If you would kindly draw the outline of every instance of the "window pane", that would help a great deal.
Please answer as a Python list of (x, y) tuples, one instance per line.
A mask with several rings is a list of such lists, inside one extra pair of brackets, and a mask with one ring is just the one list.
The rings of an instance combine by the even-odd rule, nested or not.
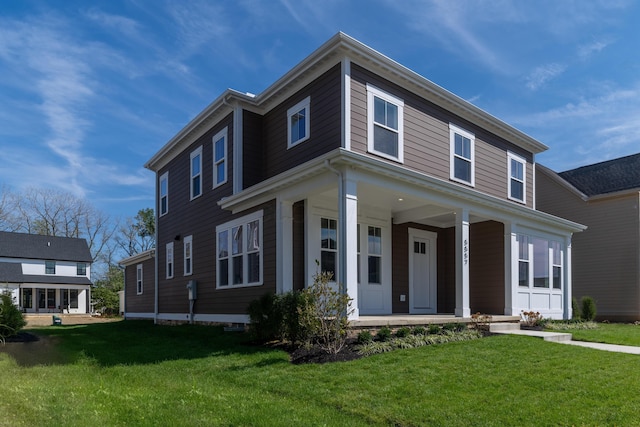
[(562, 265), (562, 261), (561, 257), (562, 253), (561, 248), (561, 244), (558, 242), (551, 242), (552, 251), (553, 257), (553, 261), (552, 261), (554, 265), (560, 266)]
[(534, 266), (534, 287), (549, 288), (549, 245), (547, 241), (542, 239), (533, 238), (534, 260), (533, 258)]
[(368, 227), (368, 254), (381, 255), (381, 228), (377, 227)]
[(398, 135), (397, 133), (379, 126), (375, 125), (374, 128), (374, 150), (388, 155), (394, 157), (398, 157)]
[(381, 257), (375, 256), (369, 256), (368, 261), (368, 278), (370, 283), (381, 284)]
[(198, 175), (200, 172), (200, 155), (199, 155), (192, 157), (192, 176)]
[(328, 251), (321, 251), (321, 263), (320, 267), (322, 272), (328, 272), (332, 274), (332, 277), (335, 277), (336, 267), (336, 253)]
[(199, 175), (192, 178), (193, 188), (192, 197), (195, 197), (201, 194), (200, 185), (200, 177)]
[[(55, 289), (48, 289), (47, 292), (47, 308), (50, 309), (55, 309)], [(75, 307), (71, 307), (73, 308), (77, 308), (77, 306)], [(77, 296), (77, 291), (76, 290), (76, 294)], [(76, 296), (76, 299), (77, 301), (77, 297)]]
[(219, 233), (218, 242), (218, 258), (224, 258), (228, 257), (229, 253), (228, 252), (228, 230)]
[(324, 219), (324, 217), (321, 221), (321, 247), (325, 249), (337, 249), (337, 224), (336, 220)]
[(55, 261), (45, 261), (45, 274), (55, 274)]
[(160, 183), (160, 192), (161, 196), (165, 196), (167, 193), (167, 181), (166, 179), (162, 179)]
[(86, 275), (86, 264), (84, 263), (77, 263), (77, 275), (82, 276)]
[(562, 268), (558, 266), (554, 266), (553, 269), (553, 288), (556, 289), (561, 289), (561, 284)]
[(78, 290), (70, 290), (70, 308), (77, 309), (78, 307)]
[(526, 260), (530, 259), (529, 258), (529, 240), (527, 236), (519, 235), (517, 237), (519, 248), (519, 259)]
[(233, 284), (235, 285), (239, 284), (243, 284), (243, 257), (241, 256), (237, 256), (232, 258), (233, 268)]
[(471, 143), (470, 139), (464, 137), (458, 134), (455, 134), (455, 154), (469, 160), (471, 159)]
[(167, 212), (167, 197), (165, 196), (164, 195), (161, 199), (161, 213), (163, 214)]
[(303, 109), (296, 113), (291, 116), (291, 133), (292, 143), (302, 139), (306, 136), (306, 109)]
[(374, 96), (374, 122), (386, 125), (386, 102), (380, 98)]
[(220, 183), (224, 181), (225, 179), (225, 163), (224, 161), (219, 163), (216, 166), (216, 183)]
[(248, 283), (255, 283), (260, 281), (260, 261), (259, 252), (255, 252), (247, 255), (248, 267)]
[(512, 179), (511, 182), (511, 197), (518, 200), (523, 200), (524, 190), (523, 183)]
[(222, 259), (218, 261), (219, 275), (219, 286), (228, 286), (229, 282), (228, 283), (229, 274), (228, 263), (229, 263), (228, 259)]
[(529, 285), (529, 263), (526, 261), (519, 261), (519, 286), (528, 287)]
[(386, 110), (387, 117), (385, 118), (387, 119), (385, 124), (389, 127), (395, 130), (398, 130), (398, 107), (395, 105), (387, 102), (386, 105), (387, 109)]
[(257, 251), (260, 249), (259, 232), (259, 221), (255, 220), (247, 224), (247, 251)]
[(215, 142), (215, 149), (214, 158), (215, 162), (218, 162), (223, 159), (225, 154), (224, 151), (225, 142), (224, 144), (224, 138), (222, 138)]
[(511, 176), (521, 181), (523, 180), (523, 167), (522, 163), (513, 159), (511, 161)]
[(471, 182), (471, 164), (470, 162), (457, 157), (454, 160), (454, 176), (459, 179), (467, 182)]
[(232, 230), (233, 239), (232, 242), (232, 254), (235, 255), (243, 252), (242, 234), (242, 230), (243, 230), (242, 226), (238, 226), (240, 227), (234, 227)]

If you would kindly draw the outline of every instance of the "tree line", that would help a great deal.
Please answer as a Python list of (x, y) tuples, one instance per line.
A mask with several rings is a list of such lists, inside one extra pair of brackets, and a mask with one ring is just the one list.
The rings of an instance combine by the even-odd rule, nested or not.
[(96, 208), (88, 201), (65, 191), (37, 188), (30, 188), (25, 191), (15, 192), (3, 187), (0, 191), (0, 231), (6, 231), (62, 237), (83, 238), (87, 241), (93, 260), (91, 280), (94, 284), (92, 295), (97, 307), (104, 307), (106, 311), (118, 311), (117, 291), (122, 290), (124, 286), (123, 273), (117, 262), (121, 259), (155, 247), (155, 216), (153, 208), (142, 208), (134, 217), (114, 218)]

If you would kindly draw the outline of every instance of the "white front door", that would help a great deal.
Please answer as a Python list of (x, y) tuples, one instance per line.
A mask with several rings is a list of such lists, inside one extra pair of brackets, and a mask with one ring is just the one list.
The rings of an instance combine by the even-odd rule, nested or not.
[(433, 314), (437, 313), (437, 233), (414, 229), (409, 229), (409, 294), (410, 314)]

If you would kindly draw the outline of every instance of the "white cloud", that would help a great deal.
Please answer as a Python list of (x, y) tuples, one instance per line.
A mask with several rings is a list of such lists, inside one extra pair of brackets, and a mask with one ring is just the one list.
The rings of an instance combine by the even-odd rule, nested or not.
[(556, 63), (552, 63), (537, 67), (528, 75), (526, 79), (527, 81), (526, 86), (531, 90), (536, 90), (545, 84), (549, 81), (555, 78), (561, 74), (567, 69), (566, 65)]
[(595, 41), (591, 43), (582, 45), (578, 47), (577, 55), (580, 59), (585, 60), (589, 59), (593, 54), (600, 52), (608, 46), (612, 42), (609, 40), (602, 40), (598, 41)]

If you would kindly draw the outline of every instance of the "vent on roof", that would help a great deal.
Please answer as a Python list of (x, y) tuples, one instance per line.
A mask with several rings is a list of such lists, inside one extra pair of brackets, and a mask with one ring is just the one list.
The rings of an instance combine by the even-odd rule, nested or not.
[(47, 246), (50, 247), (50, 242), (47, 242)]

